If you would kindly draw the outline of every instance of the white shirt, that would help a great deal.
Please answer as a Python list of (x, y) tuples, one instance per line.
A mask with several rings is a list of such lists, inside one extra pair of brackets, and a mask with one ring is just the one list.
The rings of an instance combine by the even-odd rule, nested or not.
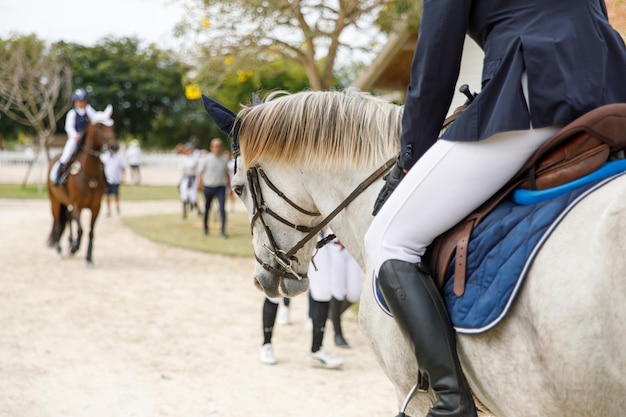
[(124, 158), (120, 152), (114, 153), (107, 152), (99, 156), (104, 165), (104, 170), (106, 179), (109, 184), (121, 184), (123, 177), (123, 173), (126, 166)]
[(128, 164), (131, 166), (136, 166), (140, 165), (141, 155), (141, 150), (139, 146), (137, 145), (130, 145), (126, 152), (126, 156)]

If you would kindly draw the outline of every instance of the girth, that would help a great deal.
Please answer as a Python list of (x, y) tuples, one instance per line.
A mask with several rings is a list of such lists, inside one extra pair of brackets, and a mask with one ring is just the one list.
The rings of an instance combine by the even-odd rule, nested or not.
[(476, 210), (456, 225), (435, 239), (427, 250), (426, 259), (439, 286), (443, 286), (446, 270), (456, 252), (454, 292), (458, 296), (462, 296), (465, 286), (467, 253), (471, 232), (490, 212), (514, 190), (522, 185), (531, 188), (547, 188), (571, 181), (597, 169), (608, 159), (609, 154), (626, 149), (626, 103), (618, 103), (599, 107), (578, 118), (564, 127), (536, 151), (508, 183)]

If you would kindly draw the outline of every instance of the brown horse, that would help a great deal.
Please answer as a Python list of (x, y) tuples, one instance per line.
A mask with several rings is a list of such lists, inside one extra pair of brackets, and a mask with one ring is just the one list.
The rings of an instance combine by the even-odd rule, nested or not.
[[(57, 254), (61, 255), (60, 240), (67, 224), (69, 225), (69, 232), (70, 254), (76, 253), (79, 249), (83, 232), (80, 220), (80, 216), (83, 209), (89, 209), (91, 213), (88, 248), (86, 258), (88, 265), (92, 266), (92, 255), (94, 231), (94, 226), (99, 213), (106, 182), (102, 163), (99, 157), (105, 145), (109, 146), (117, 141), (111, 116), (112, 109), (109, 105), (104, 112), (96, 112), (90, 115), (90, 123), (81, 141), (76, 155), (70, 163), (68, 179), (64, 184), (56, 185), (50, 180), (50, 172), (60, 156), (55, 157), (50, 164), (47, 183), (53, 218), (53, 226), (48, 241), (48, 246), (56, 248)], [(72, 220), (77, 224), (77, 231), (75, 239), (72, 230)]]

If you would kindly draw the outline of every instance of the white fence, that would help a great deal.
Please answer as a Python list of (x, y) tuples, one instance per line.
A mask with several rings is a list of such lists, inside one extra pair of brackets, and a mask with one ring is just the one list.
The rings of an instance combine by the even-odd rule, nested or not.
[[(31, 172), (26, 183), (33, 184), (44, 184), (48, 166), (48, 161), (44, 150), (37, 155), (32, 149), (28, 148), (23, 151), (0, 151), (0, 183), (8, 183), (21, 184), (27, 176), (29, 164), (32, 164)], [(141, 169), (142, 185), (176, 185), (180, 179), (183, 161), (186, 156), (168, 152), (151, 152), (142, 154), (141, 163)], [(61, 149), (50, 149), (50, 158), (60, 153)], [(130, 180), (129, 170), (127, 170), (126, 179)]]

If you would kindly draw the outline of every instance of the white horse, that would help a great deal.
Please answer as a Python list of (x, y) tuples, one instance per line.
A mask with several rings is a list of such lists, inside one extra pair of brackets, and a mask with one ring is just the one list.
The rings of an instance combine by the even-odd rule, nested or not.
[[(591, 194), (570, 211), (541, 249), (508, 316), (492, 330), (478, 335), (457, 335), (459, 356), (466, 376), (483, 415), (491, 414), (502, 417), (565, 416), (622, 417), (626, 411), (626, 234), (626, 176), (621, 176)], [(371, 221), (373, 203), (383, 183), (377, 180), (345, 208), (338, 207), (361, 182), (386, 161), (398, 155), (402, 107), (384, 102), (368, 95), (336, 92), (305, 92), (279, 97), (242, 110), (238, 117), (204, 96), (206, 110), (223, 130), (231, 133), (240, 150), (232, 186), (247, 207), (252, 223), (254, 248), (258, 263), (254, 272), (254, 283), (269, 296), (295, 296), (308, 288), (306, 272), (314, 250), (315, 238), (304, 242), (326, 216), (339, 212), (330, 222), (332, 229), (365, 271), (370, 271), (364, 247), (363, 237)], [(416, 381), (418, 366), (409, 345), (405, 342), (394, 321), (379, 308), (374, 299), (370, 272), (361, 297), (359, 324), (386, 374), (396, 387), (398, 405), (402, 404)], [(433, 392), (418, 392), (408, 404), (407, 414), (417, 417), (426, 414), (434, 398)]]

